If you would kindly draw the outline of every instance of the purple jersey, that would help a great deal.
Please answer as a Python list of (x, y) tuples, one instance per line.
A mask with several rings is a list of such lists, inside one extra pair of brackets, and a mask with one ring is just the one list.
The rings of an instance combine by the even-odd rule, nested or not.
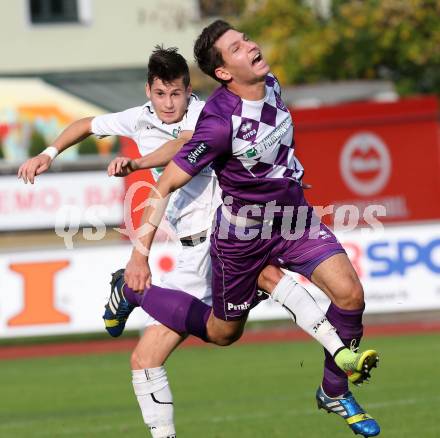
[(307, 205), (300, 183), (304, 170), (294, 154), (294, 128), (290, 113), (281, 98), (279, 84), (272, 74), (266, 76), (266, 95), (261, 101), (250, 101), (242, 99), (223, 86), (219, 87), (208, 100), (198, 120), (193, 137), (174, 158), (174, 162), (187, 173), (194, 176), (211, 163), (218, 177), (219, 184), (223, 192), (223, 198), (230, 195), (233, 199), (232, 210), (235, 214), (241, 206), (248, 205), (262, 206), (274, 201), (280, 206), (292, 206)]

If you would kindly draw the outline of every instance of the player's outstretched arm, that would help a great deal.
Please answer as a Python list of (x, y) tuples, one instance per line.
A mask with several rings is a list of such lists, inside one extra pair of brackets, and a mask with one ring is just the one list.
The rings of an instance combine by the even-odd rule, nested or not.
[(125, 269), (125, 281), (128, 287), (138, 291), (142, 291), (147, 287), (151, 287), (151, 274), (148, 262), (148, 257), (155, 234), (165, 212), (170, 194), (190, 181), (192, 177), (171, 161), (166, 167), (155, 188), (150, 193), (143, 216), (141, 234), (133, 249), (131, 257)]
[(123, 177), (137, 170), (144, 169), (148, 169), (166, 166), (187, 141), (191, 139), (193, 131), (182, 131), (177, 139), (171, 140), (165, 143), (153, 152), (137, 159), (131, 159), (127, 157), (117, 157), (111, 161), (108, 167), (108, 175), (110, 176)]
[(76, 121), (69, 125), (55, 140), (45, 151), (35, 157), (29, 159), (20, 166), (17, 176), (23, 179), (24, 183), (29, 182), (33, 184), (36, 176), (41, 174), (49, 169), (54, 158), (60, 153), (69, 147), (83, 140), (92, 134), (91, 127), (91, 122), (94, 117), (88, 117)]

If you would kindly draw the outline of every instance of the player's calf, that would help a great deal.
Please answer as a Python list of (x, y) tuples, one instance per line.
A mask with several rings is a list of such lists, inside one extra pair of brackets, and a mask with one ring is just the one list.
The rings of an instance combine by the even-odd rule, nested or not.
[(152, 438), (176, 438), (176, 433), (174, 423), (174, 408), (173, 399), (165, 367), (160, 367), (137, 370), (132, 370), (132, 379), (133, 387), (142, 415), (144, 422), (150, 431)]

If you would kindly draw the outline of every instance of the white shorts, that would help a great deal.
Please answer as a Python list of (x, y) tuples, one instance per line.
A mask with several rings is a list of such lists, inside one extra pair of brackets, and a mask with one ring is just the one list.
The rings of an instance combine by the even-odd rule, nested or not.
[[(208, 235), (205, 241), (195, 246), (183, 246), (178, 255), (175, 268), (162, 276), (160, 286), (165, 288), (181, 290), (186, 292), (201, 300), (208, 305), (212, 306), (211, 273), (210, 240)], [(146, 327), (153, 325), (161, 325), (154, 318), (148, 315), (146, 322)]]

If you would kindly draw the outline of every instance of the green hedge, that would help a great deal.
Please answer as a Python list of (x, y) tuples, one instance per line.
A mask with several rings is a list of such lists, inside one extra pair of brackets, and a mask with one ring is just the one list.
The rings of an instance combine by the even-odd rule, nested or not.
[(33, 130), (30, 140), (30, 145), (28, 151), (28, 156), (33, 157), (39, 154), (47, 147), (47, 143), (44, 137), (41, 133), (36, 130)]
[(78, 153), (81, 155), (94, 155), (99, 154), (99, 152), (95, 138), (91, 136), (79, 143), (78, 149)]

